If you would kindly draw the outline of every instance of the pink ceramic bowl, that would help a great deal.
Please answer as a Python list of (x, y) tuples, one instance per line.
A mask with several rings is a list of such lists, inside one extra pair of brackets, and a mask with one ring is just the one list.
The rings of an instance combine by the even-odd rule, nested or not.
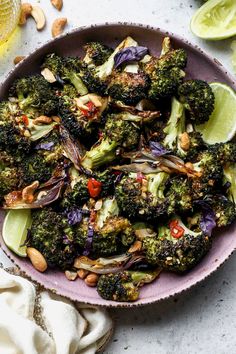
[[(140, 44), (148, 47), (154, 55), (159, 53), (163, 37), (167, 35), (171, 37), (175, 47), (182, 47), (187, 51), (188, 55), (187, 76), (202, 79), (208, 81), (219, 81), (227, 84), (236, 89), (234, 81), (218, 61), (203, 53), (201, 49), (192, 45), (187, 41), (173, 34), (159, 29), (141, 25), (121, 23), (115, 24), (94, 25), (90, 27), (80, 28), (72, 32), (47, 43), (30, 55), (11, 72), (0, 88), (0, 99), (7, 97), (7, 92), (9, 87), (16, 78), (37, 72), (39, 69), (42, 59), (47, 53), (56, 52), (61, 55), (82, 55), (82, 45), (91, 40), (97, 40), (105, 43), (113, 47), (125, 37), (129, 35), (133, 36)], [(236, 223), (231, 228), (223, 229), (215, 236), (212, 249), (199, 265), (185, 275), (178, 275), (171, 273), (163, 272), (155, 282), (142, 288), (141, 292), (140, 299), (134, 303), (119, 303), (104, 300), (98, 296), (96, 289), (87, 287), (82, 280), (78, 280), (71, 282), (66, 279), (62, 271), (50, 270), (42, 274), (36, 271), (27, 259), (20, 258), (13, 254), (4, 244), (0, 237), (1, 247), (5, 252), (28, 276), (48, 289), (53, 290), (59, 294), (74, 300), (95, 305), (110, 306), (116, 307), (121, 306), (134, 306), (147, 304), (161, 300), (182, 292), (205, 278), (215, 271), (232, 254), (236, 247)], [(1, 225), (5, 214), (2, 213), (0, 220)]]

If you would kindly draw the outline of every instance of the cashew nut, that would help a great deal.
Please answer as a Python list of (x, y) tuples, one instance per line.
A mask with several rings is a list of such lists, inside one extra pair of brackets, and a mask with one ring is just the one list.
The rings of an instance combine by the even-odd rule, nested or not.
[(53, 120), (49, 117), (45, 116), (41, 115), (43, 116), (40, 116), (34, 119), (34, 123), (35, 125), (46, 124), (50, 124), (52, 121)]
[(59, 11), (61, 11), (61, 10), (63, 6), (63, 0), (51, 0), (52, 5)]
[(26, 22), (27, 18), (31, 15), (32, 9), (33, 9), (31, 4), (29, 3), (24, 3), (22, 4), (21, 5), (21, 12), (19, 21), (19, 25), (24, 25)]
[(22, 194), (22, 198), (25, 203), (31, 204), (34, 200), (34, 193), (36, 189), (37, 189), (39, 185), (39, 181), (34, 181), (33, 183), (23, 189)]
[(39, 272), (43, 272), (46, 271), (47, 267), (47, 263), (45, 258), (44, 257), (37, 249), (30, 247), (28, 247), (27, 250), (27, 254), (31, 262), (35, 269), (39, 271)]
[(24, 56), (16, 56), (13, 61), (14, 64), (16, 65), (20, 62), (26, 57)]
[(46, 23), (46, 19), (43, 10), (38, 6), (33, 6), (32, 8), (31, 15), (34, 19), (36, 23), (37, 30), (41, 30), (45, 27)]
[(78, 276), (80, 279), (84, 279), (89, 273), (89, 271), (82, 269), (81, 269), (77, 271)]
[(142, 247), (142, 242), (138, 240), (136, 241), (135, 241), (133, 245), (129, 248), (128, 252), (131, 253), (138, 252), (136, 251), (141, 251)]
[(99, 276), (98, 275), (94, 273), (89, 273), (91, 274), (88, 274), (84, 281), (85, 281), (86, 285), (90, 286), (91, 287), (95, 287), (97, 284)]
[(56, 37), (62, 33), (67, 23), (67, 18), (59, 18), (55, 20), (52, 25), (52, 30), (51, 30), (53, 38), (54, 37)]
[(52, 83), (56, 82), (56, 79), (53, 73), (47, 68), (46, 68), (42, 70), (41, 73), (41, 74), (45, 79), (47, 81), (50, 83)]
[(180, 135), (180, 147), (184, 150), (186, 151), (189, 150), (190, 146), (190, 140), (189, 136), (187, 132), (184, 132), (184, 133)]
[(68, 280), (73, 281), (77, 278), (78, 275), (77, 272), (67, 270), (66, 272), (65, 270), (65, 275)]

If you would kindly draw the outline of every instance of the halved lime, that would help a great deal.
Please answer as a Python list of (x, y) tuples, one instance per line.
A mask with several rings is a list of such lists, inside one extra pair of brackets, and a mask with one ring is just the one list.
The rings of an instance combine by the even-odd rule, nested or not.
[(210, 84), (215, 96), (215, 107), (213, 112), (209, 120), (205, 123), (201, 125), (196, 126), (195, 129), (201, 133), (204, 141), (209, 144), (213, 144), (217, 143), (230, 141), (235, 135), (236, 131), (236, 93), (233, 89), (226, 85), (218, 82), (215, 82)]
[(20, 210), (12, 210), (8, 211), (4, 221), (2, 233), (3, 239), (8, 248), (18, 255), (22, 257), (26, 257), (26, 246), (23, 246), (25, 242), (27, 234), (27, 230), (31, 227), (31, 211), (32, 210), (28, 209)]
[(236, 35), (236, 0), (209, 0), (202, 6), (198, 10), (192, 18), (190, 26), (193, 33), (197, 36), (204, 39), (213, 40), (219, 40), (227, 38)]

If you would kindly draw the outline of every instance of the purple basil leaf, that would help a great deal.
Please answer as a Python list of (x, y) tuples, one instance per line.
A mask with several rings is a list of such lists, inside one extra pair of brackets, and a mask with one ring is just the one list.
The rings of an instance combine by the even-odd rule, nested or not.
[(91, 250), (92, 246), (93, 238), (94, 234), (94, 230), (92, 226), (90, 224), (88, 228), (86, 243), (85, 246), (83, 253), (84, 256), (88, 256)]
[(67, 217), (69, 225), (74, 225), (80, 223), (82, 219), (82, 213), (80, 209), (73, 209), (67, 212)]
[(117, 69), (120, 65), (135, 61), (138, 61), (142, 59), (148, 52), (148, 48), (140, 46), (135, 47), (133, 46), (125, 48), (122, 49), (115, 55), (114, 60), (115, 65), (113, 66)]
[(200, 206), (202, 210), (202, 213), (200, 221), (200, 226), (203, 233), (209, 236), (211, 236), (212, 231), (216, 226), (216, 218), (215, 214), (213, 210), (207, 202), (202, 200), (199, 200), (195, 202), (195, 204)]
[(149, 144), (149, 146), (153, 155), (156, 157), (165, 155), (170, 153), (171, 151), (166, 149), (166, 148), (163, 147), (161, 143), (156, 142), (152, 141), (150, 141)]
[(64, 235), (63, 236), (63, 244), (68, 245), (70, 245), (72, 242), (71, 238), (70, 240), (69, 238), (66, 234)]
[(210, 208), (207, 210), (208, 209), (203, 209), (203, 210), (200, 222), (200, 226), (205, 235), (211, 236), (212, 231), (216, 226), (215, 215), (214, 211)]
[(47, 143), (40, 143), (35, 146), (35, 149), (38, 150), (45, 150), (50, 151), (52, 150), (54, 146), (54, 142), (51, 142)]

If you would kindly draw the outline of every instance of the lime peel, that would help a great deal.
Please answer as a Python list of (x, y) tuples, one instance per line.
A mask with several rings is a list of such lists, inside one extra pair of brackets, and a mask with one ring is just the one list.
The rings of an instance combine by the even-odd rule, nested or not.
[(28, 230), (31, 226), (32, 221), (31, 216), (31, 209), (22, 209), (20, 210), (12, 210), (8, 211), (4, 220), (2, 232), (2, 236), (5, 243), (8, 248), (18, 255), (22, 257), (27, 257), (26, 250), (26, 246), (23, 246), (26, 240)]
[(230, 87), (225, 84), (216, 82), (210, 84), (211, 87), (215, 96), (215, 107), (213, 112), (209, 119), (205, 124), (199, 125), (195, 127), (197, 131), (201, 133), (204, 141), (209, 144), (222, 143), (229, 141), (235, 136), (236, 132), (236, 92)]
[(192, 18), (190, 25), (191, 31), (197, 36), (204, 39), (213, 40), (219, 40), (231, 37), (236, 34), (236, 0), (208, 0), (205, 4), (200, 7)]

